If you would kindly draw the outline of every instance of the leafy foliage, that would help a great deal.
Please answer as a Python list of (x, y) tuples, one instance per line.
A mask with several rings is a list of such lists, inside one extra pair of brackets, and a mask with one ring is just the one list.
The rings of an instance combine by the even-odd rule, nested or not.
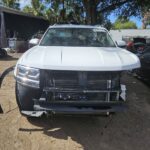
[[(26, 12), (33, 13), (34, 15), (38, 15), (46, 17), (50, 22), (51, 23), (63, 22), (67, 22), (71, 21), (78, 22), (82, 24), (101, 24), (109, 26), (111, 25), (109, 20), (108, 17), (112, 12), (117, 14), (116, 15), (128, 16), (126, 17), (133, 16), (141, 16), (143, 12), (147, 11), (150, 7), (150, 1), (148, 0), (106, 0), (108, 1), (102, 0), (32, 0), (31, 7), (27, 6), (24, 10)], [(126, 26), (133, 26), (132, 22), (127, 24), (130, 24)]]
[(19, 0), (2, 0), (3, 5), (8, 7), (16, 9), (20, 9), (19, 6), (19, 2), (18, 4)]
[(126, 19), (121, 18), (119, 17), (115, 22), (113, 25), (113, 29), (137, 29), (137, 27), (135, 23), (126, 18)]
[(40, 0), (32, 0), (31, 2), (31, 6), (25, 6), (23, 9), (23, 11), (34, 15), (37, 16), (44, 16), (45, 8), (45, 7), (41, 2)]

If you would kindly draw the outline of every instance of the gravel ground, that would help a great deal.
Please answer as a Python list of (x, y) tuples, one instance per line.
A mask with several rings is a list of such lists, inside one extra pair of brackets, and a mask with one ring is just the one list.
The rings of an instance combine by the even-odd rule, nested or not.
[[(14, 90), (15, 82), (12, 74), (10, 74), (6, 77), (0, 90), (0, 103), (3, 109), (4, 113), (0, 115), (0, 150), (84, 150), (140, 150), (149, 150), (150, 148), (150, 87), (149, 87), (140, 81), (128, 75), (124, 75), (122, 79), (127, 86), (127, 100), (128, 110), (125, 112), (113, 114), (108, 117), (92, 117), (66, 116), (44, 117), (35, 119), (28, 119), (20, 115), (16, 102), (15, 97)], [(0, 60), (0, 73), (8, 67), (14, 65), (21, 54), (11, 54), (11, 56), (6, 59)]]

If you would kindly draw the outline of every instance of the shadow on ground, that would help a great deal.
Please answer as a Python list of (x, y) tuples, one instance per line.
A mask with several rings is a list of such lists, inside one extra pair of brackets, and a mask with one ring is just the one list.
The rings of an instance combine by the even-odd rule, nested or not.
[(8, 55), (6, 57), (2, 58), (0, 58), (0, 61), (14, 61), (19, 59), (12, 56)]
[(40, 132), (42, 131), (45, 135), (53, 137), (57, 139), (62, 139), (67, 140), (70, 136), (72, 140), (82, 145), (82, 146), (85, 150), (90, 149), (94, 150), (96, 147), (100, 147), (100, 139), (102, 135), (103, 137), (104, 131), (107, 128), (111, 122), (113, 117), (111, 115), (107, 117), (106, 116), (96, 117), (90, 116), (92, 117), (88, 117), (82, 116), (84, 117), (72, 116), (58, 116), (52, 117), (46, 118), (48, 117), (36, 118), (29, 118), (28, 121), (32, 124), (38, 127), (41, 127), (41, 129), (37, 128), (30, 129), (22, 128), (18, 129), (23, 132)]

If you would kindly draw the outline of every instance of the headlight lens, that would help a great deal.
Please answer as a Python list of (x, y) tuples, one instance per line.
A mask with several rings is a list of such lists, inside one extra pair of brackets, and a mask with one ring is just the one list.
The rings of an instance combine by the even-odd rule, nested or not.
[(16, 74), (16, 78), (19, 83), (32, 87), (37, 88), (39, 88), (40, 70), (39, 69), (27, 67), (26, 66), (18, 65), (17, 67)]

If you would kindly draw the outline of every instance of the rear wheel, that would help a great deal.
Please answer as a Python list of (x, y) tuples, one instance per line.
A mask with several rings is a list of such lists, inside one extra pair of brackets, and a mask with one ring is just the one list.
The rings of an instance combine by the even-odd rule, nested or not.
[(38, 98), (40, 97), (40, 93), (41, 93), (39, 89), (35, 89), (28, 87), (22, 85), (16, 82), (15, 92), (16, 96), (16, 100), (19, 108), (21, 112), (23, 110), (28, 111), (32, 111), (34, 110), (33, 106), (34, 104), (33, 100), (34, 98)]

